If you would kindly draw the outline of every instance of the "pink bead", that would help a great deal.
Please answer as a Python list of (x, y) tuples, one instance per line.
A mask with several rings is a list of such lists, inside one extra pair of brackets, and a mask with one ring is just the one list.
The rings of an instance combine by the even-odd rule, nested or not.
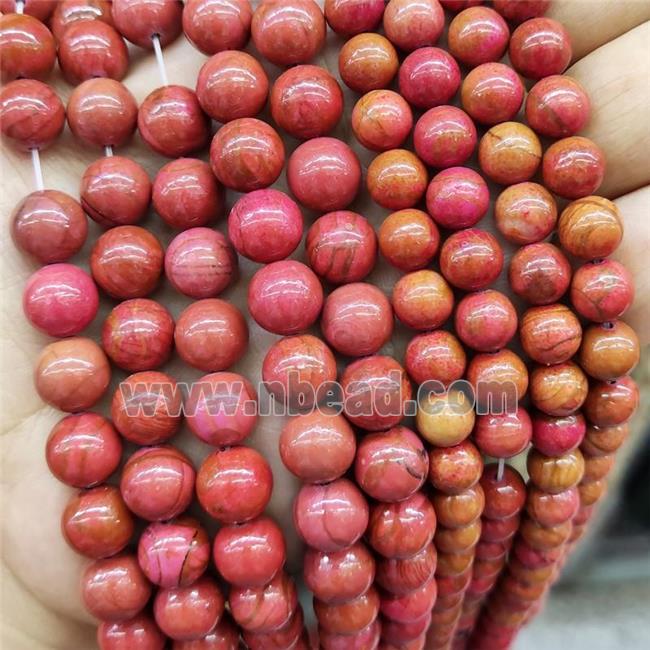
[(550, 4), (550, 0), (494, 0), (494, 8), (505, 18), (515, 23), (520, 23), (531, 18), (539, 17), (546, 12)]
[(244, 630), (242, 636), (248, 650), (279, 650), (285, 648), (290, 648), (293, 650), (307, 650), (307, 646), (303, 644), (306, 634), (304, 623), (304, 617), (302, 607), (298, 604), (288, 621), (278, 629), (267, 632), (253, 632)]
[[(111, 10), (111, 4), (106, 0), (63, 0), (59, 2), (55, 0), (51, 4), (55, 5), (53, 13), (50, 20), (50, 28), (55, 38), (59, 41), (67, 27), (72, 23), (84, 20), (100, 20), (110, 25), (113, 25)], [(31, 1), (26, 4), (47, 5), (48, 1), (37, 0), (33, 4)]]
[(387, 591), (396, 595), (405, 595), (410, 592), (421, 587), (429, 581), (434, 575), (437, 563), (437, 555), (434, 544), (429, 544), (420, 551), (404, 559), (393, 559), (381, 558), (377, 564), (376, 582)]
[(586, 424), (583, 414), (577, 413), (559, 417), (547, 415), (540, 413), (534, 415), (532, 422), (532, 440), (533, 446), (546, 456), (560, 456), (576, 448), (581, 444), (586, 432)]
[(359, 190), (361, 179), (361, 167), (357, 156), (347, 144), (334, 138), (323, 137), (310, 140), (300, 145), (290, 156), (287, 167), (287, 180), (290, 189), (299, 202), (309, 209), (325, 212), (344, 209), (354, 200)]
[(400, 623), (413, 623), (425, 616), (431, 611), (436, 600), (437, 592), (435, 580), (431, 580), (422, 586), (405, 595), (395, 596), (397, 595), (382, 594), (380, 609), (382, 614), (392, 621)]
[(499, 14), (489, 7), (476, 6), (465, 9), (454, 18), (449, 26), (448, 35), (448, 45), (450, 53), (459, 61), (470, 67), (474, 67), (480, 64), (501, 59), (508, 45), (510, 31), (505, 21)]
[(444, 11), (437, 0), (419, 0), (415, 3), (411, 0), (392, 0), (387, 6), (383, 16), (383, 25), (386, 36), (393, 44), (405, 51), (410, 51), (434, 44), (442, 33), (444, 26)]
[(402, 276), (394, 286), (391, 300), (396, 315), (402, 323), (414, 329), (421, 330), (435, 329), (444, 324), (452, 313), (454, 302), (452, 290), (441, 275), (431, 270), (420, 270)]
[(143, 48), (153, 49), (152, 36), (157, 35), (162, 46), (167, 45), (177, 38), (182, 30), (182, 3), (166, 0), (113, 0), (112, 7), (112, 15), (115, 26), (124, 37), (131, 42)]
[(122, 448), (121, 439), (109, 421), (96, 413), (83, 413), (64, 417), (53, 428), (47, 440), (45, 453), (48, 466), (53, 475), (65, 484), (79, 488), (88, 488), (103, 482), (116, 470), (121, 460)]
[(402, 647), (406, 643), (412, 642), (417, 639), (421, 638), (424, 633), (428, 630), (431, 622), (431, 613), (427, 613), (414, 621), (410, 622), (399, 622), (387, 618), (382, 621), (382, 637), (385, 643), (392, 644)]
[(342, 603), (325, 603), (317, 599), (314, 600), (314, 611), (319, 623), (319, 628), (331, 633), (353, 635), (367, 628), (376, 619), (379, 612), (379, 596), (375, 588), (371, 587), (363, 594), (352, 600)]
[(0, 16), (0, 70), (2, 74), (2, 82), (6, 83), (17, 78), (46, 78), (52, 70), (56, 57), (55, 43), (51, 33), (43, 23), (30, 15), (14, 13), (4, 14)]
[(532, 437), (532, 427), (531, 420), (526, 410), (518, 407), (515, 413), (478, 415), (474, 431), (474, 442), (483, 454), (496, 458), (510, 458), (520, 453), (528, 447)]
[(172, 646), (173, 650), (239, 650), (239, 631), (225, 611), (216, 627), (208, 634), (200, 639), (188, 641), (174, 641)]
[(299, 207), (291, 198), (281, 191), (269, 188), (251, 192), (241, 197), (234, 205), (228, 217), (228, 235), (238, 253), (256, 262), (268, 264), (286, 258), (296, 249), (302, 238), (303, 228), (303, 216)]
[(405, 357), (405, 366), (410, 376), (418, 385), (430, 380), (438, 381), (447, 386), (462, 377), (465, 371), (466, 363), (466, 357), (463, 347), (454, 335), (443, 330), (424, 333), (414, 337), (407, 346)]
[(133, 513), (147, 521), (167, 521), (178, 516), (188, 508), (194, 496), (195, 472), (192, 463), (182, 452), (171, 446), (149, 447), (136, 451), (127, 461), (123, 468), (120, 483), (120, 490), (126, 504)]
[(242, 50), (249, 40), (252, 15), (252, 9), (249, 0), (187, 0), (184, 4), (182, 20), (184, 33), (194, 46), (206, 55), (211, 55), (224, 50)]
[[(473, 6), (482, 5), (485, 0), (438, 0), (443, 7), (443, 8), (453, 13), (456, 13)], [(521, 0), (515, 0), (518, 2)]]
[(345, 36), (374, 31), (382, 17), (385, 6), (384, 0), (325, 0), (324, 10), (326, 19), (331, 29), (341, 35)]
[(318, 277), (306, 266), (298, 261), (287, 260), (272, 263), (258, 270), (250, 281), (248, 292), (248, 306), (251, 316), (261, 327), (276, 334), (289, 335), (304, 331), (314, 323), (320, 314), (323, 302), (323, 292)]
[(455, 328), (460, 339), (469, 347), (480, 352), (495, 352), (506, 346), (514, 336), (517, 330), (517, 312), (508, 298), (502, 293), (492, 290), (487, 290), (468, 294), (459, 302), (455, 316)]
[(381, 635), (381, 625), (377, 617), (372, 623), (363, 629), (353, 634), (341, 634), (328, 632), (319, 627), (319, 642), (323, 650), (366, 650), (370, 648), (378, 647)]
[(166, 638), (151, 618), (143, 613), (131, 619), (121, 622), (102, 622), (97, 629), (97, 640), (101, 650), (163, 650), (166, 644)]

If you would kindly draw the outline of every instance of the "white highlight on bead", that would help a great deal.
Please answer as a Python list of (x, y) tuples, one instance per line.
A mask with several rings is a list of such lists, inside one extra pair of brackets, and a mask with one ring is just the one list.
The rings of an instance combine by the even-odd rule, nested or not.
[(153, 46), (162, 82), (164, 86), (169, 85), (168, 77), (163, 57), (162, 48), (160, 42), (160, 38), (158, 34), (154, 34), (152, 37)]
[(36, 189), (41, 192), (44, 188), (44, 185), (39, 152), (37, 148), (33, 148), (31, 151), (31, 156), (34, 174)]
[(105, 145), (104, 148), (104, 153), (105, 157), (109, 157), (113, 156), (113, 149), (111, 145)]
[(497, 477), (497, 481), (501, 481), (503, 479), (505, 464), (505, 459), (501, 458), (498, 460)]
[(16, 0), (15, 5), (15, 10), (17, 14), (23, 14), (24, 12), (24, 4), (25, 4), (24, 0)]

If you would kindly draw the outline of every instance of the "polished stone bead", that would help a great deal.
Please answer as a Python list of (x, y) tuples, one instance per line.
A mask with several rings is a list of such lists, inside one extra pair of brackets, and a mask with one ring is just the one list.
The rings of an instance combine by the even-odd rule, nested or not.
[(452, 290), (443, 277), (434, 271), (430, 270), (420, 270), (402, 276), (394, 286), (391, 300), (396, 315), (407, 326), (417, 330), (430, 330), (438, 328), (446, 322), (452, 313), (454, 302)]
[[(27, 15), (32, 16), (42, 22), (46, 22), (50, 17), (55, 9), (55, 5), (58, 4), (57, 0), (25, 0), (23, 3), (23, 12)], [(16, 0), (0, 0), (0, 11), (4, 14), (9, 14), (16, 13), (17, 8), (17, 4)]]
[[(483, 518), (481, 525), (481, 539), (490, 543), (498, 543), (510, 540), (518, 531), (520, 522), (520, 518), (517, 514), (511, 517), (504, 519), (495, 519)], [(494, 560), (486, 560), (474, 565), (477, 578), (479, 576), (478, 571), (481, 567), (490, 562), (494, 563)], [(496, 563), (501, 567), (501, 561), (497, 559)]]
[(640, 349), (638, 336), (630, 326), (621, 321), (614, 321), (589, 326), (584, 332), (582, 344), (579, 353), (579, 362), (583, 369), (592, 377), (599, 380), (612, 380), (630, 373), (638, 364), (640, 356)]
[(550, 549), (562, 546), (568, 541), (572, 528), (572, 522), (568, 520), (560, 524), (553, 526), (542, 526), (530, 517), (523, 517), (520, 529), (520, 534), (523, 541), (533, 548), (544, 550)]
[(629, 425), (626, 423), (618, 425), (606, 426), (588, 426), (586, 433), (581, 446), (581, 449), (585, 455), (593, 456), (606, 455), (611, 454), (618, 450), (628, 437), (629, 433)]
[(367, 32), (373, 32), (379, 23), (383, 14), (385, 6), (384, 0), (325, 0), (324, 7), (325, 17), (331, 29), (337, 33), (344, 36)]
[(168, 45), (178, 37), (182, 30), (182, 15), (183, 7), (180, 2), (165, 0), (113, 0), (112, 13), (113, 20), (117, 29), (127, 40), (143, 48), (153, 49), (152, 36), (157, 35), (162, 46)]
[(391, 90), (380, 90), (371, 91), (362, 96), (354, 106), (351, 116), (351, 126), (356, 139), (365, 147), (374, 151), (385, 151), (400, 147), (404, 142), (410, 133), (413, 125), (413, 115), (410, 107), (401, 95)]
[(499, 479), (499, 471), (497, 462), (485, 466), (480, 483), (483, 489), (485, 497), (485, 504), (483, 516), (492, 519), (505, 519), (516, 515), (523, 509), (526, 499), (526, 486), (519, 472), (514, 468), (508, 465), (504, 466), (503, 476)]
[(248, 650), (279, 650), (282, 648), (294, 648), (297, 650), (307, 650), (306, 644), (302, 645), (305, 637), (304, 617), (302, 608), (299, 603), (288, 621), (278, 629), (266, 632), (253, 632), (244, 630), (242, 636)]
[(102, 622), (97, 628), (97, 640), (101, 650), (164, 650), (167, 639), (149, 616), (145, 614), (141, 614), (127, 621), (115, 622)]
[(560, 304), (553, 304), (544, 306), (533, 307), (524, 312), (520, 321), (520, 337), (523, 349), (530, 358), (538, 363), (548, 365), (561, 363), (570, 359), (579, 349), (582, 337), (582, 331), (579, 320), (569, 308)]
[(608, 476), (614, 466), (617, 457), (613, 454), (593, 457), (591, 456), (585, 455), (585, 470), (583, 478), (583, 483), (587, 483), (602, 480)]
[(485, 499), (482, 487), (477, 484), (457, 494), (447, 494), (440, 492), (435, 492), (432, 497), (432, 501), (437, 517), (439, 525), (449, 528), (465, 527), (482, 515)]
[(244, 48), (249, 40), (252, 17), (252, 11), (250, 0), (186, 0), (184, 4), (182, 19), (183, 32), (196, 48), (206, 55), (212, 55), (223, 50), (240, 50)]
[(529, 569), (539, 569), (547, 567), (554, 567), (564, 553), (564, 549), (559, 548), (542, 551), (531, 547), (521, 539), (517, 539), (513, 546), (513, 556), (525, 567)]
[(400, 623), (413, 623), (428, 615), (431, 611), (436, 600), (437, 592), (435, 580), (431, 580), (420, 587), (404, 595), (394, 595), (386, 593), (381, 593), (381, 602), (380, 606), (381, 612), (389, 621)]
[(217, 625), (210, 633), (200, 639), (188, 641), (173, 641), (172, 650), (239, 650), (239, 631), (232, 622), (228, 614), (224, 612)]
[(320, 628), (332, 634), (342, 634), (353, 635), (367, 628), (377, 617), (379, 612), (380, 600), (378, 592), (371, 586), (365, 593), (344, 603), (327, 603), (314, 599), (314, 609)]
[(428, 179), (427, 171), (422, 161), (413, 153), (404, 149), (394, 149), (380, 154), (369, 164), (366, 181), (368, 191), (374, 201), (382, 207), (392, 210), (398, 210), (414, 207), (423, 196), (426, 190)]
[(639, 404), (639, 389), (635, 381), (630, 377), (624, 377), (614, 380), (597, 382), (591, 385), (584, 407), (584, 413), (591, 424), (597, 427), (608, 427), (623, 424), (631, 418)]
[(541, 16), (546, 12), (550, 4), (550, 0), (494, 0), (494, 8), (506, 19), (514, 23), (521, 23), (527, 20)]
[(438, 595), (443, 598), (449, 595), (458, 593), (460, 591), (465, 591), (471, 582), (472, 576), (472, 571), (469, 570), (459, 576), (449, 576), (445, 577), (441, 576), (436, 580), (438, 591)]
[(399, 622), (386, 618), (382, 620), (382, 638), (385, 644), (393, 644), (399, 647), (403, 644), (411, 642), (420, 637), (426, 632), (430, 625), (431, 617), (430, 612), (411, 622)]
[(435, 572), (437, 561), (436, 546), (429, 544), (420, 551), (404, 559), (396, 559), (380, 558), (377, 563), (376, 574), (376, 582), (389, 593), (397, 595), (405, 595), (410, 592), (421, 587), (433, 577)]
[(45, 24), (36, 18), (27, 14), (7, 13), (0, 16), (0, 68), (3, 84), (18, 78), (36, 78), (41, 79), (47, 77), (52, 70), (56, 59), (56, 46), (52, 34)]
[(485, 454), (497, 458), (510, 458), (520, 453), (528, 447), (532, 436), (532, 426), (530, 417), (525, 409), (518, 407), (515, 412), (508, 412), (501, 414), (486, 414), (478, 416), (474, 433), (474, 440), (479, 449)]
[(437, 447), (449, 447), (459, 444), (469, 436), (474, 426), (475, 420), (475, 413), (467, 398), (460, 390), (451, 389), (444, 392), (432, 392), (419, 399), (416, 420), (418, 431), (428, 442)]
[(584, 459), (579, 449), (575, 449), (559, 456), (552, 457), (544, 455), (536, 449), (531, 449), (527, 458), (527, 468), (532, 484), (543, 492), (554, 494), (567, 490), (579, 484), (584, 474)]
[(467, 369), (467, 378), (474, 390), (476, 403), (480, 408), (484, 408), (489, 404), (488, 400), (495, 397), (495, 386), (501, 385), (512, 388), (516, 393), (515, 397), (517, 401), (521, 400), (526, 394), (528, 387), (528, 371), (522, 359), (509, 349), (504, 349), (493, 353), (478, 354), (473, 357)]
[(562, 416), (555, 416), (538, 413), (534, 415), (532, 420), (533, 428), (532, 442), (534, 447), (547, 456), (560, 456), (574, 449), (580, 445), (585, 435), (586, 427), (584, 416), (580, 413)]
[(429, 451), (429, 480), (436, 489), (445, 494), (458, 494), (476, 485), (481, 477), (483, 469), (483, 462), (480, 452), (472, 442), (466, 440), (457, 445), (445, 448), (435, 447)]
[(461, 379), (464, 374), (466, 366), (466, 355), (460, 341), (452, 334), (442, 329), (437, 331), (419, 334), (410, 341), (405, 351), (405, 365), (408, 373), (415, 383), (422, 384), (428, 381), (438, 381), (445, 387), (457, 380)]
[(465, 9), (452, 20), (448, 32), (448, 46), (451, 53), (456, 59), (469, 67), (473, 67), (483, 63), (500, 60), (506, 50), (510, 36), (510, 32), (506, 22), (499, 14), (489, 7), (476, 6)]
[(588, 389), (588, 379), (577, 364), (570, 361), (550, 366), (536, 366), (530, 374), (530, 394), (532, 404), (541, 411), (552, 416), (567, 416), (577, 411), (585, 401)]
[(539, 79), (553, 75), (559, 75), (568, 67), (572, 57), (572, 51), (570, 35), (564, 26), (559, 22), (551, 18), (537, 17), (526, 21), (515, 29), (510, 40), (509, 51), (510, 60), (514, 68), (524, 76), (533, 79)]
[(440, 553), (438, 556), (438, 563), (436, 571), (436, 575), (441, 576), (454, 576), (461, 574), (473, 565), (474, 561), (473, 553), (455, 553)]
[(410, 51), (435, 44), (441, 35), (444, 27), (444, 11), (437, 0), (419, 0), (415, 3), (411, 0), (393, 0), (387, 4), (383, 17), (383, 28), (388, 39), (396, 46), (404, 51)]
[(343, 45), (339, 51), (338, 64), (339, 73), (344, 83), (352, 90), (362, 94), (374, 90), (388, 88), (398, 71), (399, 63), (397, 52), (389, 40), (381, 34), (368, 32), (355, 35)]
[(485, 0), (438, 0), (443, 8), (453, 13), (456, 13), (473, 6), (482, 5)]
[(605, 496), (607, 489), (607, 483), (604, 479), (598, 481), (584, 482), (579, 485), (578, 488), (580, 495), (581, 504), (586, 507), (593, 505), (599, 501)]
[[(99, 20), (112, 26), (113, 22), (111, 9), (112, 9), (111, 3), (107, 0), (64, 0), (51, 3), (56, 5), (50, 20), (50, 28), (56, 40), (60, 40), (68, 26), (75, 22), (89, 20)], [(48, 4), (42, 2), (42, 0), (36, 0), (36, 4)]]

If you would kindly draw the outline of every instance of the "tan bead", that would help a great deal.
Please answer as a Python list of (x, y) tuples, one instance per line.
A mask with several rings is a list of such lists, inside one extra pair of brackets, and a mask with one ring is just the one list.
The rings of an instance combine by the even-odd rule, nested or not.
[(587, 483), (603, 479), (609, 474), (613, 467), (615, 462), (615, 457), (614, 453), (609, 455), (599, 456), (584, 456), (585, 466), (583, 481)]
[(572, 414), (580, 408), (586, 399), (589, 388), (587, 378), (578, 365), (572, 362), (566, 362), (550, 366), (539, 366), (534, 369), (530, 378), (530, 393), (532, 402), (535, 407), (547, 414), (553, 416), (564, 416)]
[(483, 511), (485, 503), (485, 499), (482, 487), (478, 484), (456, 495), (447, 495), (437, 492), (432, 497), (432, 502), (440, 525), (450, 528), (454, 528), (466, 526), (480, 517)]
[(466, 570), (471, 567), (474, 560), (474, 554), (470, 552), (468, 553), (440, 553), (438, 556), (438, 562), (436, 571), (436, 575), (451, 576), (462, 574)]
[(469, 436), (474, 426), (475, 414), (472, 406), (462, 392), (458, 390), (451, 390), (440, 394), (431, 393), (422, 400), (418, 405), (416, 420), (417, 427), (422, 436), (433, 445), (441, 447), (448, 447), (459, 444)]
[(522, 346), (530, 358), (541, 364), (548, 365), (561, 363), (570, 359), (578, 350), (580, 346), (582, 334), (580, 323), (576, 315), (566, 305), (556, 304), (532, 307), (525, 312), (520, 321), (520, 335)]
[(559, 547), (566, 543), (571, 533), (573, 523), (569, 520), (560, 524), (550, 527), (542, 526), (531, 518), (527, 517), (522, 522), (520, 528), (520, 534), (523, 540), (531, 547), (540, 550), (547, 550)]
[(603, 381), (593, 384), (590, 389), (584, 405), (584, 413), (588, 420), (595, 426), (609, 426), (622, 424), (630, 419), (638, 406), (639, 400), (639, 388), (633, 379), (627, 376), (613, 381)]
[(626, 440), (629, 434), (629, 423), (622, 423), (624, 424), (602, 427), (588, 426), (581, 448), (583, 454), (593, 456), (607, 455), (616, 452)]
[(463, 552), (473, 548), (479, 541), (481, 533), (481, 522), (478, 518), (466, 525), (454, 528), (445, 528), (441, 526), (436, 530), (434, 541), (436, 547), (440, 553), (444, 553)]
[(580, 450), (576, 449), (558, 457), (551, 457), (545, 456), (533, 448), (529, 453), (527, 460), (527, 469), (531, 480), (536, 487), (545, 492), (556, 493), (566, 490), (578, 484), (584, 475), (584, 460)]
[(608, 322), (592, 325), (584, 331), (582, 343), (579, 352), (579, 360), (582, 367), (590, 376), (600, 380), (610, 380), (629, 374), (638, 364), (640, 356), (640, 346), (638, 337), (632, 328), (624, 322), (618, 321)]
[(593, 504), (600, 500), (604, 495), (607, 489), (607, 482), (604, 478), (603, 479), (586, 483), (581, 483), (578, 487), (581, 499), (582, 506), (588, 506)]

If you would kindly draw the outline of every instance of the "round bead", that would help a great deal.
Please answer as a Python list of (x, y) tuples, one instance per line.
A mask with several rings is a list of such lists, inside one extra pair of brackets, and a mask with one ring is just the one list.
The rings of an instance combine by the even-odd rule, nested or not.
[(241, 118), (230, 122), (221, 127), (213, 138), (210, 150), (210, 164), (217, 179), (225, 186), (239, 192), (248, 192), (266, 187), (274, 183), (280, 175), (284, 164), (285, 150), (281, 139), (275, 130), (263, 121), (252, 118)]
[(420, 334), (410, 341), (405, 352), (405, 366), (410, 377), (418, 384), (422, 384), (428, 381), (436, 381), (446, 386), (462, 378), (466, 365), (466, 357), (463, 347), (454, 335), (444, 330), (437, 331)]
[[(106, 0), (63, 0), (58, 2), (53, 2), (55, 8), (50, 20), (50, 28), (56, 40), (60, 40), (68, 26), (74, 22), (90, 20), (99, 20), (113, 26), (112, 13), (111, 14), (112, 5)], [(41, 0), (37, 0), (36, 5), (48, 3)]]
[(526, 394), (528, 387), (528, 372), (526, 366), (520, 357), (510, 350), (504, 349), (494, 353), (478, 354), (473, 357), (468, 366), (466, 378), (474, 389), (476, 402), (479, 407), (483, 408), (488, 401), (493, 395), (493, 385), (498, 384), (515, 387), (517, 400), (521, 400)]
[(562, 416), (555, 416), (538, 413), (533, 416), (533, 431), (532, 442), (534, 447), (546, 456), (560, 456), (574, 449), (580, 445), (585, 434), (586, 426), (584, 417), (579, 413)]
[(200, 504), (213, 518), (223, 524), (241, 523), (257, 517), (264, 511), (270, 498), (273, 486), (273, 475), (267, 462), (256, 450), (245, 447), (231, 447), (212, 452), (203, 462), (197, 475), (196, 492)]
[(149, 49), (153, 49), (152, 37), (155, 35), (159, 37), (160, 43), (163, 47), (169, 44), (179, 36), (182, 30), (182, 3), (168, 0), (113, 0), (112, 7), (112, 15), (115, 26), (126, 39), (138, 46)]
[(104, 227), (109, 227), (135, 224), (144, 216), (148, 209), (151, 195), (151, 183), (146, 171), (135, 161), (119, 156), (101, 157), (87, 167), (81, 181), (80, 194), (82, 207), (91, 218)]
[[(25, 0), (23, 4), (23, 12), (27, 15), (32, 16), (42, 22), (47, 21), (51, 16), (56, 4), (58, 4), (57, 0)], [(0, 0), (0, 11), (4, 14), (11, 14), (17, 12), (17, 4), (16, 0)]]
[(566, 521), (553, 527), (542, 526), (529, 517), (524, 517), (520, 527), (520, 534), (523, 541), (533, 548), (541, 550), (551, 549), (562, 546), (568, 541), (573, 525), (571, 521)]
[(374, 151), (385, 151), (400, 147), (409, 135), (413, 125), (413, 116), (409, 105), (401, 95), (391, 90), (380, 90), (371, 91), (362, 96), (355, 105), (351, 115), (351, 126), (356, 139), (365, 147)]
[(533, 307), (524, 312), (520, 321), (520, 337), (523, 349), (530, 358), (538, 363), (548, 365), (561, 363), (570, 359), (579, 349), (582, 336), (582, 331), (579, 320), (569, 308), (560, 304), (553, 304), (544, 306)]
[(352, 37), (342, 46), (339, 53), (338, 62), (339, 73), (344, 83), (352, 90), (362, 94), (370, 91), (388, 87), (397, 73), (399, 65), (399, 61), (397, 53), (390, 41), (382, 35), (377, 33), (362, 33)]
[(552, 527), (573, 519), (576, 515), (580, 506), (580, 501), (578, 492), (576, 488), (571, 488), (565, 491), (554, 494), (548, 494), (536, 488), (531, 488), (528, 493), (526, 509), (529, 515), (538, 523), (542, 526)]
[(364, 32), (374, 32), (384, 12), (385, 4), (384, 0), (325, 0), (324, 11), (326, 19), (331, 29), (341, 35), (352, 35)]
[(533, 79), (539, 79), (553, 75), (560, 75), (568, 66), (571, 61), (572, 55), (571, 40), (568, 32), (562, 24), (551, 18), (537, 17), (526, 21), (516, 28), (512, 34), (509, 47), (509, 56), (513, 67), (525, 77)]
[(383, 256), (390, 264), (403, 271), (414, 271), (428, 266), (437, 252), (440, 240), (440, 235), (436, 226), (426, 212), (415, 209), (405, 209), (390, 214), (381, 224), (378, 235), (379, 248)]
[(222, 214), (224, 203), (224, 190), (212, 173), (209, 165), (201, 160), (189, 158), (181, 158), (167, 163), (158, 172), (152, 185), (152, 201), (155, 210), (168, 226), (180, 230), (208, 225)]
[(67, 485), (78, 488), (88, 488), (103, 482), (116, 470), (121, 460), (122, 448), (121, 440), (111, 423), (97, 413), (81, 413), (64, 417), (52, 429), (47, 440), (45, 453), (48, 466), (54, 476)]
[(604, 455), (611, 454), (618, 450), (625, 441), (629, 433), (629, 426), (626, 422), (622, 424), (610, 426), (588, 426), (587, 430), (581, 446), (583, 453), (592, 456)]
[(524, 506), (526, 499), (526, 486), (519, 472), (508, 464), (503, 467), (503, 475), (499, 478), (498, 464), (493, 463), (486, 466), (480, 482), (485, 496), (485, 504), (483, 516), (492, 519), (505, 519), (514, 516), (520, 512)]
[(465, 9), (456, 16), (449, 25), (448, 38), (448, 46), (451, 53), (455, 58), (469, 67), (473, 67), (486, 62), (498, 61), (503, 55), (507, 47), (510, 35), (509, 29), (505, 21), (499, 14), (489, 7), (476, 6)]
[(56, 58), (56, 48), (54, 39), (50, 31), (43, 22), (30, 15), (14, 13), (7, 13), (0, 16), (0, 68), (3, 84), (18, 78), (44, 78), (52, 71)]
[(107, 389), (111, 374), (108, 360), (99, 346), (92, 339), (73, 337), (51, 343), (43, 349), (36, 362), (34, 380), (37, 392), (43, 401), (63, 411), (70, 412), (77, 412), (89, 409), (100, 399)]
[(601, 480), (607, 477), (614, 465), (616, 458), (614, 454), (609, 455), (595, 457), (585, 456), (585, 471), (583, 479), (583, 483), (587, 483)]
[(290, 647), (299, 650), (308, 650), (304, 641), (305, 637), (304, 615), (303, 614), (302, 606), (298, 604), (287, 622), (277, 629), (267, 632), (253, 632), (244, 630), (242, 635), (248, 650), (265, 650), (268, 648), (283, 648)]
[(443, 8), (453, 13), (456, 13), (468, 8), (471, 7), (483, 4), (484, 0), (439, 0), (439, 1)]
[(362, 595), (352, 600), (338, 604), (329, 604), (315, 599), (314, 604), (314, 610), (321, 629), (325, 630), (331, 634), (338, 634), (353, 635), (367, 628), (378, 617), (380, 600), (377, 591), (372, 587)]
[(571, 361), (551, 366), (537, 366), (530, 375), (530, 390), (531, 400), (534, 406), (548, 415), (557, 416), (564, 416), (572, 414), (580, 408), (587, 396), (588, 386), (587, 378), (578, 365)]
[(580, 494), (581, 503), (586, 507), (591, 506), (603, 498), (607, 490), (607, 483), (604, 479), (598, 481), (594, 481), (582, 483), (577, 487)]
[(377, 561), (376, 582), (390, 593), (397, 595), (405, 595), (410, 592), (421, 587), (433, 577), (436, 568), (437, 560), (436, 547), (432, 544), (428, 544), (419, 552), (404, 559), (392, 559), (382, 558)]
[(547, 10), (550, 4), (550, 0), (494, 0), (494, 8), (506, 19), (514, 23), (520, 23), (532, 18), (543, 15)]
[(239, 630), (233, 624), (229, 616), (225, 612), (216, 627), (210, 633), (198, 640), (184, 641), (174, 641), (172, 646), (173, 650), (239, 650), (240, 635)]
[[(422, 586), (408, 594), (401, 596), (386, 594), (382, 594), (381, 605), (381, 612), (385, 616), (389, 623), (412, 624), (422, 620), (429, 615), (436, 600), (437, 592), (435, 580), (431, 580)], [(382, 637), (386, 636), (382, 628)], [(401, 642), (398, 647), (402, 647)]]
[(436, 489), (447, 494), (458, 494), (476, 485), (481, 477), (483, 469), (483, 463), (481, 455), (475, 445), (466, 440), (455, 446), (443, 448), (437, 447), (429, 450), (429, 480)]
[(418, 431), (428, 442), (437, 447), (449, 447), (459, 444), (469, 436), (474, 426), (475, 420), (475, 414), (471, 404), (461, 391), (453, 389), (443, 392), (430, 393), (419, 399), (416, 420)]
[(161, 245), (153, 234), (141, 227), (128, 225), (113, 228), (100, 236), (91, 251), (90, 266), (94, 280), (111, 297), (121, 299), (144, 297), (152, 292), (158, 284), (163, 266), (163, 251)]
[(514, 557), (524, 566), (529, 569), (537, 569), (554, 566), (564, 553), (564, 549), (561, 548), (551, 549), (544, 551), (534, 549), (522, 540), (518, 538), (513, 547)]
[(410, 151), (403, 149), (394, 149), (380, 154), (369, 164), (366, 181), (368, 190), (373, 200), (382, 207), (392, 210), (399, 210), (415, 206), (424, 195), (428, 180), (426, 168), (420, 159)]
[(237, 269), (237, 261), (236, 256), (225, 236), (218, 231), (204, 227), (184, 230), (171, 241), (165, 253), (164, 267), (167, 278), (174, 288), (181, 293), (195, 299), (211, 298), (221, 293), (230, 283)]
[(594, 383), (590, 388), (584, 407), (584, 413), (592, 425), (599, 427), (605, 427), (623, 424), (632, 417), (639, 404), (639, 390), (637, 385), (631, 377), (623, 377), (616, 380)]
[(483, 454), (496, 458), (510, 458), (520, 453), (528, 447), (532, 437), (532, 426), (530, 417), (525, 409), (518, 407), (515, 412), (508, 412), (501, 414), (486, 414), (477, 416), (476, 425), (473, 435), (474, 441)]
[(205, 299), (190, 304), (179, 316), (173, 335), (177, 353), (184, 362), (205, 372), (213, 372), (227, 369), (239, 360), (245, 352), (248, 344), (248, 328), (242, 313), (233, 305), (221, 299)]
[(484, 494), (481, 486), (478, 484), (466, 490), (453, 495), (449, 495), (438, 492), (434, 493), (432, 497), (432, 502), (435, 509), (439, 524), (448, 528), (464, 527), (481, 516), (484, 505)]
[(129, 542), (134, 532), (134, 521), (117, 488), (112, 486), (103, 485), (73, 494), (67, 504), (62, 515), (62, 532), (69, 545), (77, 552), (87, 557), (98, 559), (112, 556), (123, 550)]
[(194, 495), (195, 473), (192, 463), (183, 453), (170, 445), (160, 447), (149, 447), (136, 451), (127, 461), (123, 468), (120, 483), (120, 490), (126, 504), (133, 513), (147, 521), (167, 521), (181, 514), (189, 507)]
[(454, 302), (452, 290), (442, 276), (431, 270), (420, 270), (402, 276), (394, 286), (392, 296), (392, 304), (398, 318), (407, 326), (419, 330), (427, 330), (436, 329), (446, 322), (452, 312)]
[(530, 476), (530, 480), (539, 490), (552, 494), (562, 492), (576, 486), (581, 481), (584, 471), (584, 460), (580, 450), (574, 449), (562, 455), (553, 457), (543, 455), (534, 448), (528, 453), (527, 464), (527, 469)]
[(615, 321), (590, 326), (585, 330), (579, 354), (580, 366), (592, 377), (599, 380), (612, 380), (630, 373), (638, 364), (640, 356), (639, 340), (634, 330), (622, 321)]
[(204, 54), (211, 55), (224, 50), (242, 50), (249, 40), (252, 17), (252, 8), (249, 0), (185, 0), (182, 18), (183, 31), (192, 44)]
[(97, 640), (101, 650), (164, 650), (167, 639), (149, 616), (143, 613), (127, 621), (113, 622), (101, 622), (97, 630)]
[(402, 50), (410, 51), (434, 44), (441, 35), (444, 27), (444, 11), (437, 0), (419, 0), (415, 3), (410, 0), (392, 0), (387, 5), (383, 17), (383, 25), (385, 34), (390, 41)]
[[(484, 518), (481, 523), (481, 539), (486, 542), (491, 543), (498, 543), (511, 540), (518, 531), (520, 522), (520, 517), (516, 515), (507, 519), (490, 519)], [(495, 561), (486, 560), (474, 565), (477, 569), (477, 573), (480, 577), (480, 571), (483, 567), (492, 574), (493, 569), (491, 565)], [(502, 561), (497, 559), (496, 563), (500, 566)]]

